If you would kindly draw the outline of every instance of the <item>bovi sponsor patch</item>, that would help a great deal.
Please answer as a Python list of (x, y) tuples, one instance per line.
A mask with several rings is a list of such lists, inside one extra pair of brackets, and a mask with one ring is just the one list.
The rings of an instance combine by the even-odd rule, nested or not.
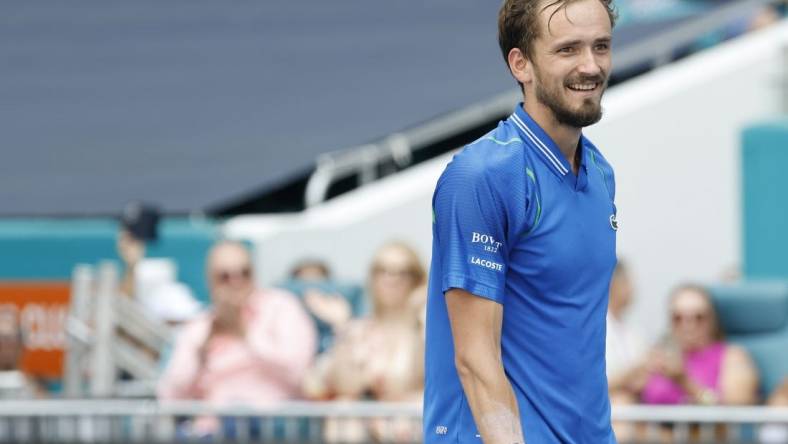
[(503, 272), (503, 264), (483, 258), (477, 256), (471, 255), (469, 258), (469, 263), (473, 265), (489, 269), (495, 271), (499, 272)]
[(498, 253), (503, 243), (499, 241), (490, 235), (477, 232), (473, 231), (471, 237), (471, 244), (480, 244), (485, 251), (491, 253)]

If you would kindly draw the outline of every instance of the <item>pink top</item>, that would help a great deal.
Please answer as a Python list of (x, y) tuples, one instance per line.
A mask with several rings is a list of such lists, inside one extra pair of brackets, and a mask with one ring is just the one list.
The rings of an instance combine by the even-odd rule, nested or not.
[(211, 339), (207, 347), (205, 363), (202, 367), (198, 361), (198, 351), (203, 345), (210, 329), (211, 319), (209, 314), (203, 315), (186, 325), (178, 336), (171, 359), (159, 383), (158, 395), (161, 400), (198, 399), (222, 405), (251, 405), (260, 406), (299, 397), (302, 377), (311, 364), (316, 351), (317, 337), (314, 324), (295, 297), (281, 290), (264, 290), (252, 294), (243, 315), (243, 320), (246, 326), (246, 337), (216, 336)]
[[(719, 380), (723, 358), (726, 346), (721, 342), (716, 342), (702, 349), (690, 352), (684, 353), (684, 369), (690, 379), (699, 385), (719, 393)], [(652, 374), (643, 390), (642, 397), (643, 402), (649, 404), (679, 404), (687, 402), (687, 395), (681, 387), (672, 380), (660, 374)]]

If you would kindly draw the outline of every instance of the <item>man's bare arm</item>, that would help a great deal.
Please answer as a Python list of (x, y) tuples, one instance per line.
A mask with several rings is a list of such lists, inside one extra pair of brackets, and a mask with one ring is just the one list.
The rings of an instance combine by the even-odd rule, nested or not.
[(524, 443), (517, 403), (512, 387), (504, 372), (501, 356), (501, 334), (503, 307), (494, 301), (479, 297), (460, 289), (451, 289), (445, 293), (455, 348), (455, 362), (464, 391), (484, 444), (520, 444)]

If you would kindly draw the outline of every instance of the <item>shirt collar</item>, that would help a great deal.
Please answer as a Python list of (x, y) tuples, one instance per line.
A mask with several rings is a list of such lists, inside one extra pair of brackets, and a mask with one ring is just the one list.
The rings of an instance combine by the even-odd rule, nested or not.
[[(530, 141), (532, 146), (536, 149), (542, 159), (554, 173), (563, 178), (571, 171), (571, 167), (567, 160), (550, 137), (528, 114), (524, 109), (522, 101), (516, 107), (509, 119), (515, 126), (524, 139)], [(585, 156), (583, 156), (583, 162), (585, 162)]]

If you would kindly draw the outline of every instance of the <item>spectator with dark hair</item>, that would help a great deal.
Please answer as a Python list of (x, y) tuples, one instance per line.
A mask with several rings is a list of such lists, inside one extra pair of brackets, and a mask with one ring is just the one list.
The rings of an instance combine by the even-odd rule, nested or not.
[(156, 206), (138, 201), (132, 201), (125, 206), (120, 218), (120, 227), (117, 240), (117, 252), (124, 265), (124, 269), (120, 289), (121, 293), (138, 301), (152, 318), (172, 326), (192, 319), (202, 308), (189, 287), (176, 281), (177, 265), (169, 258), (144, 258), (149, 244), (159, 239), (159, 230), (160, 212)]
[[(420, 316), (423, 310), (424, 297), (415, 293), (424, 286), (425, 272), (415, 251), (409, 245), (399, 242), (392, 242), (383, 246), (376, 254), (369, 272), (369, 288), (373, 306), (372, 313), (366, 318), (352, 321), (342, 333), (333, 347), (323, 355), (305, 381), (305, 393), (315, 399), (351, 400), (368, 399), (382, 401), (420, 401), (423, 389), (423, 339), (420, 328)], [(420, 426), (405, 424), (384, 432), (384, 427), (374, 422), (366, 425), (362, 423), (330, 423), (326, 423), (326, 439), (330, 441), (364, 441), (369, 439), (368, 434), (386, 440), (412, 437), (420, 432)]]
[(121, 284), (121, 291), (125, 296), (135, 297), (135, 272), (138, 265), (145, 256), (146, 244), (158, 239), (158, 224), (160, 217), (159, 210), (154, 206), (133, 200), (125, 206), (120, 218), (120, 228), (117, 240), (117, 249), (119, 256), (124, 264), (124, 272)]
[(282, 283), (281, 287), (291, 292), (301, 299), (302, 303), (313, 319), (319, 335), (319, 343), (318, 352), (321, 353), (330, 348), (333, 343), (335, 336), (343, 330), (353, 318), (357, 318), (364, 314), (366, 309), (363, 292), (360, 286), (342, 283), (333, 279), (330, 269), (324, 261), (317, 259), (305, 259), (296, 264), (291, 271), (288, 280)]
[(290, 278), (305, 281), (324, 281), (331, 278), (331, 273), (327, 264), (319, 259), (305, 259), (296, 264), (290, 272)]
[(702, 286), (687, 284), (679, 287), (673, 292), (670, 303), (671, 332), (663, 342), (651, 352), (647, 362), (648, 377), (641, 391), (642, 402), (650, 404), (752, 404), (757, 402), (758, 373), (748, 353), (741, 347), (725, 342), (710, 295)]
[[(213, 307), (210, 311), (184, 326), (176, 341), (171, 360), (159, 383), (159, 398), (163, 400), (198, 399), (221, 405), (240, 405), (263, 406), (300, 397), (300, 386), (303, 375), (310, 365), (315, 353), (317, 339), (313, 324), (295, 297), (285, 291), (272, 289), (256, 290), (254, 286), (251, 258), (245, 246), (238, 242), (224, 241), (215, 245), (209, 253), (207, 271)], [(195, 425), (197, 433), (216, 431), (217, 423), (204, 418)]]

